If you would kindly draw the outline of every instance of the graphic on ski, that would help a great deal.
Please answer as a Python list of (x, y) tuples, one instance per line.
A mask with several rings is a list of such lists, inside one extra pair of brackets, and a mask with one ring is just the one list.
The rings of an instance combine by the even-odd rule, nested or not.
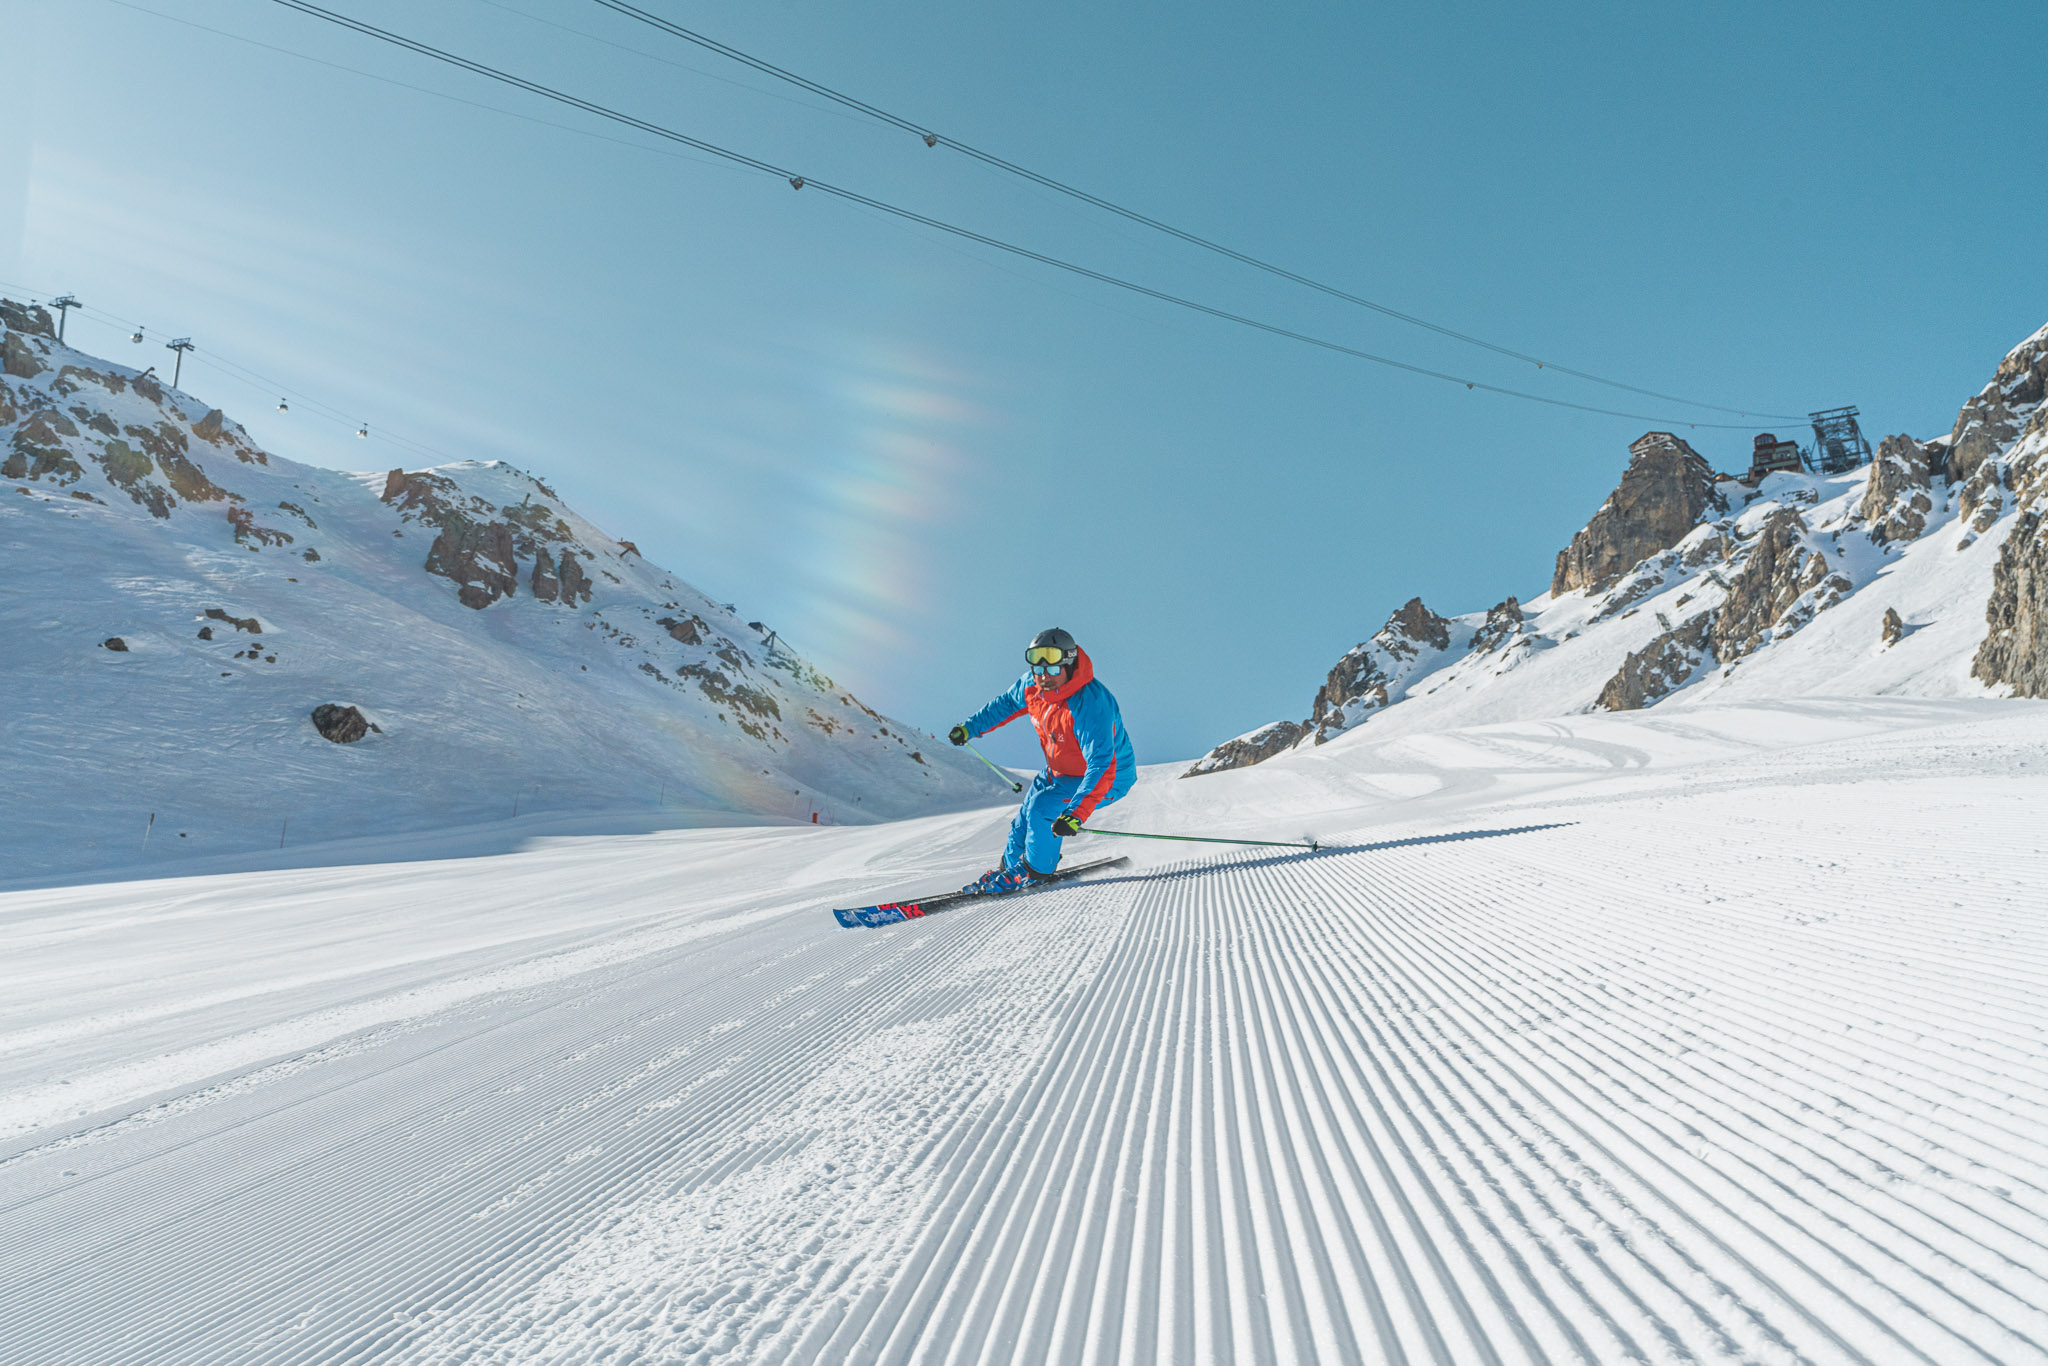
[[(846, 928), (879, 927), (921, 917), (957, 904), (990, 896), (1008, 897), (1024, 894), (1038, 889), (1034, 887), (1011, 893), (986, 893), (950, 892), (916, 900), (834, 910), (833, 914), (841, 926)], [(1091, 861), (1060, 869), (1046, 879), (1045, 883), (1063, 882), (1090, 872), (1127, 863), (1128, 857), (1118, 856)]]

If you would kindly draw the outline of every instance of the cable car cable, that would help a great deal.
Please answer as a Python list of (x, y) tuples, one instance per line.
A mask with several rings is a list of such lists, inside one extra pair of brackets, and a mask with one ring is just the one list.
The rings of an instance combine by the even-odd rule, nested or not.
[(1569, 410), (1693, 428), (1754, 429), (1755, 423), (1699, 422), (1604, 408), (1517, 390), (1405, 362), (1239, 314), (1046, 254), (824, 181), (513, 74), (302, 0), (273, 0), (280, 5), (548, 99), (780, 178), (799, 191), (807, 188), (1109, 285), (1274, 335), (1391, 368), (1479, 390)]
[(921, 137), (931, 147), (945, 146), (984, 163), (1191, 244), (1360, 307), (1491, 352), (1602, 385), (1668, 401), (1748, 417), (1800, 420), (1797, 415), (1768, 413), (1700, 401), (1663, 393), (1548, 361), (1388, 306), (1208, 239), (933, 130), (660, 17), (623, 0), (593, 0), (597, 4)]

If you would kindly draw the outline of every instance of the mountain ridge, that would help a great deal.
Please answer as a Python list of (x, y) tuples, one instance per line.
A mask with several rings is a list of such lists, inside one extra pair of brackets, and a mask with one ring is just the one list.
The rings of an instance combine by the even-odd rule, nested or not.
[[(0, 845), (10, 872), (59, 872), (112, 863), (502, 819), (514, 811), (667, 810), (678, 824), (722, 814), (805, 822), (869, 821), (977, 805), (1002, 794), (980, 766), (862, 703), (773, 635), (578, 516), (545, 481), (503, 462), (461, 461), (425, 469), (343, 473), (299, 464), (258, 446), (232, 418), (155, 377), (63, 347), (43, 310), (0, 303), (0, 495), (0, 542), (13, 582), (0, 622), (8, 648), (12, 782)], [(355, 708), (364, 723), (354, 743), (332, 743), (312, 720), (320, 707)]]
[(1272, 721), (1217, 746), (1183, 773), (1186, 778), (1262, 763), (1369, 726), (1375, 735), (1585, 712), (1835, 690), (1844, 694), (2048, 697), (2048, 325), (2009, 350), (1982, 391), (1965, 402), (1951, 431), (1923, 443), (1903, 434), (1884, 437), (1870, 464), (1844, 474), (1762, 473), (1753, 483), (1720, 474), (1673, 432), (1649, 432), (1637, 440), (1616, 490), (1558, 556), (1549, 592), (1525, 601), (1510, 596), (1486, 611), (1443, 616), (1414, 597), (1330, 669), (1303, 721)]

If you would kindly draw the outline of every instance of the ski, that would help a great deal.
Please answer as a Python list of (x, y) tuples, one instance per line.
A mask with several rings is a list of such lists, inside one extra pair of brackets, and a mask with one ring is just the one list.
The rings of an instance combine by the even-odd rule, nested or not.
[(1127, 863), (1128, 857), (1118, 856), (1090, 861), (1060, 869), (1036, 886), (1009, 893), (973, 893), (961, 891), (941, 894), (916, 900), (834, 910), (833, 914), (841, 926), (847, 928), (880, 927), (922, 917), (964, 902), (989, 898), (1004, 898), (1026, 894), (1048, 884), (1066, 881), (1090, 872)]

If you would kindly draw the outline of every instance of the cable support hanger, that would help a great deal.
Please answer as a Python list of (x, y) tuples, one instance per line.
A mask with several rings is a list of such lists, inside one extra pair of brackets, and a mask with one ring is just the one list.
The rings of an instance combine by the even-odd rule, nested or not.
[(1556, 363), (1404, 312), (1206, 238), (973, 146), (662, 18), (625, 0), (593, 0), (597, 4), (919, 137), (929, 148), (946, 147), (1008, 173), (1230, 259), (1382, 315), (1500, 355), (1597, 384), (1662, 400), (1747, 417), (1804, 421), (1799, 415), (1759, 412), (1667, 394)]
[(1568, 410), (1690, 428), (1753, 430), (1756, 424), (1694, 421), (1605, 408), (1522, 391), (1394, 359), (1239, 314), (1043, 253), (827, 182), (490, 66), (302, 0), (274, 0), (282, 6), (645, 133), (692, 148), (782, 180), (798, 190), (808, 189), (1108, 285), (1276, 336), (1409, 373), (1462, 385), (1469, 390), (1483, 391)]

